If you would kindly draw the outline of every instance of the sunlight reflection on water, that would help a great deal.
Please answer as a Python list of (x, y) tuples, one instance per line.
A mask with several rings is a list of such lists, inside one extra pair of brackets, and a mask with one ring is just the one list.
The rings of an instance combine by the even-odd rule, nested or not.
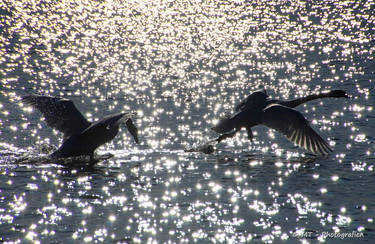
[[(158, 1), (125, 2), (107, 1), (43, 1), (9, 1), (0, 3), (0, 70), (0, 135), (0, 242), (49, 241), (74, 242), (177, 243), (204, 242), (243, 243), (248, 241), (275, 243), (285, 240), (292, 242), (339, 242), (368, 241), (374, 238), (373, 163), (375, 157), (373, 116), (374, 96), (374, 5), (371, 1), (293, 2), (273, 1), (250, 3), (239, 1)], [(287, 99), (331, 89), (344, 89), (352, 96), (350, 100), (330, 99), (308, 103), (299, 109), (335, 150), (327, 157), (314, 157), (295, 146), (278, 133), (263, 127), (255, 127), (253, 143), (248, 141), (245, 130), (215, 147), (215, 153), (208, 155), (197, 152), (184, 152), (185, 148), (202, 144), (216, 135), (209, 129), (219, 118), (231, 112), (239, 101), (260, 86), (265, 87), (274, 99)], [(62, 166), (53, 161), (46, 164), (33, 164), (23, 159), (48, 155), (61, 140), (60, 134), (47, 127), (38, 112), (20, 102), (20, 96), (34, 92), (70, 98), (90, 121), (94, 121), (108, 114), (123, 111), (135, 111), (141, 142), (138, 146), (123, 128), (113, 141), (99, 148), (98, 155), (110, 154), (116, 155), (93, 166), (81, 167)], [(322, 233), (349, 233), (353, 231), (366, 234), (360, 238), (330, 238)]]

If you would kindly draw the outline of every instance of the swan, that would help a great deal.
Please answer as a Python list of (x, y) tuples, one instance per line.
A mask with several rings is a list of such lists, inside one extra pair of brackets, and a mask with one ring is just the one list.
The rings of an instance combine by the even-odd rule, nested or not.
[(309, 123), (302, 114), (293, 108), (306, 102), (322, 98), (327, 98), (331, 97), (336, 98), (349, 98), (345, 91), (341, 90), (334, 90), (322, 93), (309, 95), (301, 98), (286, 101), (271, 99), (270, 100), (265, 89), (261, 89), (254, 92), (248, 96), (235, 107), (235, 114), (229, 117), (221, 119), (212, 129), (214, 131), (223, 135), (215, 139), (218, 143), (227, 138), (233, 137), (242, 128), (246, 128), (249, 141), (253, 139), (252, 127), (259, 125), (263, 125), (275, 130), (283, 134), (292, 142), (316, 155), (325, 155), (332, 151), (329, 145), (309, 124)]
[(39, 110), (43, 115), (48, 126), (54, 128), (63, 133), (63, 141), (60, 147), (50, 155), (53, 158), (63, 158), (87, 155), (93, 160), (95, 150), (100, 146), (112, 140), (118, 133), (120, 124), (124, 122), (136, 142), (139, 143), (138, 136), (138, 131), (131, 119), (132, 115), (131, 113), (118, 113), (109, 115), (98, 121), (92, 123), (86, 120), (84, 116), (79, 111), (71, 100), (64, 98), (32, 94), (21, 97), (23, 102)]

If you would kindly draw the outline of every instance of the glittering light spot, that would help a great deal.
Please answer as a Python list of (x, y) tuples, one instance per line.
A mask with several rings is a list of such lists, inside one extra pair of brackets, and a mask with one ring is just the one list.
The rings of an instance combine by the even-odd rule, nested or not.
[(339, 176), (335, 175), (334, 174), (331, 178), (331, 180), (335, 182), (339, 180)]
[(112, 215), (109, 216), (109, 221), (113, 222), (116, 221), (116, 216)]
[(83, 215), (84, 214), (88, 214), (88, 215), (92, 213), (93, 212), (93, 208), (90, 206), (87, 207), (82, 210)]
[(83, 241), (84, 239), (84, 242), (89, 243), (93, 241), (93, 237), (91, 236), (88, 236), (84, 237)]

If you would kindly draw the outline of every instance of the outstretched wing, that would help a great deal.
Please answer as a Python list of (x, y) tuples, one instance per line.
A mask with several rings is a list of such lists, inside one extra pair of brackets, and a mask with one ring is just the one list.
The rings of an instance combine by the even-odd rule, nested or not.
[(315, 154), (325, 155), (332, 151), (328, 143), (317, 134), (309, 124), (308, 122), (301, 113), (295, 110), (281, 105), (274, 104), (265, 108), (262, 118), (262, 123), (268, 127), (276, 130), (283, 134), (291, 141), (297, 145)]
[(267, 93), (265, 89), (261, 89), (259, 90), (258, 90), (249, 95), (238, 104), (235, 108), (235, 110), (236, 112), (243, 111), (248, 108), (252, 107), (254, 108), (256, 107), (265, 105), (267, 103), (268, 97)]
[(64, 140), (72, 135), (80, 132), (89, 127), (91, 123), (87, 121), (84, 117), (78, 110), (72, 101), (68, 99), (58, 97), (54, 97), (38, 95), (33, 94), (31, 95), (23, 96), (22, 101), (32, 106), (40, 111), (43, 115), (48, 126), (49, 126), (58, 130), (64, 134)]
[(242, 111), (245, 109), (248, 98), (243, 99), (235, 108), (236, 113), (237, 112)]

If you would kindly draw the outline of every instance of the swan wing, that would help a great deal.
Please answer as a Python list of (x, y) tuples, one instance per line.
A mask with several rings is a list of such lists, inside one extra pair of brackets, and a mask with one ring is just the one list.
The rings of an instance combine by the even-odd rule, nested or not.
[(40, 111), (43, 115), (48, 126), (49, 126), (58, 130), (64, 134), (64, 140), (72, 135), (80, 132), (89, 127), (91, 123), (87, 121), (83, 115), (79, 111), (71, 100), (59, 97), (54, 97), (39, 95), (32, 94), (32, 95), (23, 96), (22, 101), (30, 105)]
[(238, 112), (243, 111), (245, 109), (247, 101), (247, 98), (243, 99), (235, 108), (235, 111)]
[(261, 89), (259, 90), (258, 90), (249, 95), (244, 99), (235, 107), (235, 111), (238, 112), (243, 111), (251, 107), (264, 106), (266, 103), (268, 99), (268, 97), (267, 93), (265, 89)]
[(262, 124), (268, 127), (276, 130), (283, 134), (291, 141), (297, 145), (317, 155), (325, 155), (332, 151), (328, 143), (316, 133), (309, 123), (304, 117), (301, 113), (293, 109), (278, 104), (274, 104), (265, 108), (262, 117)]

